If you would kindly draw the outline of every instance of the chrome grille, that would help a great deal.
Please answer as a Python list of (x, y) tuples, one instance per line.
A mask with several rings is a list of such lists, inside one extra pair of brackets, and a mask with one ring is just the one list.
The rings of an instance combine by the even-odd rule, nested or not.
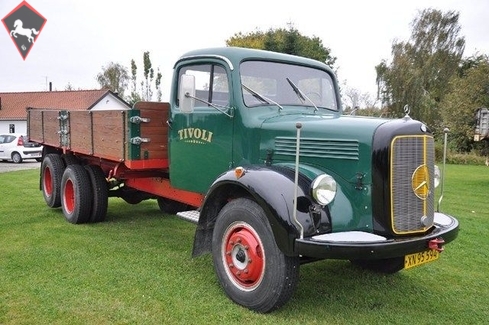
[[(328, 139), (300, 138), (300, 155), (304, 157), (312, 157), (336, 159), (359, 160), (359, 145), (357, 140)], [(292, 137), (275, 137), (275, 154), (279, 155), (294, 156), (296, 152), (296, 138)]]
[[(434, 139), (430, 136), (398, 136), (393, 139), (391, 149), (391, 218), (393, 231), (398, 234), (409, 233), (422, 232), (432, 226), (434, 217)], [(423, 168), (428, 171), (428, 176), (422, 179), (426, 179), (426, 184), (422, 181), (413, 181), (414, 175), (418, 168)], [(415, 194), (415, 188), (428, 185), (426, 198), (421, 198)]]

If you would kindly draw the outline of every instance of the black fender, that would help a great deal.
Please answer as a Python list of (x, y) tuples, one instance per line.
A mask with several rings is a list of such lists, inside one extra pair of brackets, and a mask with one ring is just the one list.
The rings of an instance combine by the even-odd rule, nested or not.
[[(294, 245), (295, 241), (300, 235), (300, 229), (293, 220), (294, 200), (294, 170), (288, 167), (280, 166), (251, 166), (245, 168), (245, 174), (238, 178), (235, 173), (234, 169), (226, 172), (216, 179), (207, 193), (200, 212), (200, 216), (195, 235), (194, 242), (193, 255), (198, 256), (211, 250), (212, 231), (219, 212), (226, 203), (238, 197), (247, 197), (258, 203), (263, 209), (267, 217), (274, 235), (277, 245), (285, 255), (297, 256)], [(311, 217), (310, 208), (314, 203), (309, 193), (312, 180), (301, 173), (299, 177), (297, 214), (297, 218), (303, 226), (305, 233), (315, 232), (314, 221)], [(319, 213), (324, 213), (324, 209)]]

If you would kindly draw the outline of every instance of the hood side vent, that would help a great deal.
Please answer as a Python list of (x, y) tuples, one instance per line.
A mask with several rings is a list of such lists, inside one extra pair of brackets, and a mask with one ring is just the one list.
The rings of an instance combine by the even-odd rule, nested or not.
[[(300, 156), (305, 157), (326, 158), (333, 159), (359, 160), (359, 145), (357, 140), (330, 139), (300, 138)], [(296, 138), (292, 137), (276, 137), (275, 142), (274, 155), (295, 156), (296, 146)]]

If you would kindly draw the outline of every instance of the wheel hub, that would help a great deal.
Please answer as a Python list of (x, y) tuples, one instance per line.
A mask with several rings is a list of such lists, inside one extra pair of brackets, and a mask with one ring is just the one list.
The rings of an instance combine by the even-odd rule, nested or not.
[(247, 288), (252, 287), (259, 283), (262, 279), (264, 268), (264, 259), (261, 245), (258, 239), (252, 231), (245, 227), (240, 227), (231, 231), (226, 242), (225, 249), (225, 259), (229, 272), (236, 281), (242, 286)]
[(51, 170), (47, 167), (44, 168), (43, 179), (44, 189), (45, 193), (49, 196), (51, 196), (53, 191), (53, 183), (52, 179)]

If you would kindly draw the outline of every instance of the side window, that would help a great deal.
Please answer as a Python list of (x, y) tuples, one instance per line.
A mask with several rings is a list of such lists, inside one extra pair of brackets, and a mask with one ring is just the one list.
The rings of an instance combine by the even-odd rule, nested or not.
[(228, 78), (224, 67), (214, 64), (203, 64), (199, 65), (194, 65), (181, 68), (179, 72), (179, 80), (182, 74), (192, 75), (195, 77), (196, 97), (200, 99), (195, 101), (195, 107), (209, 107), (205, 102), (206, 102), (221, 106), (229, 106), (229, 87)]
[(10, 143), (14, 141), (15, 140), (15, 136), (8, 135), (4, 140), (4, 143)]

